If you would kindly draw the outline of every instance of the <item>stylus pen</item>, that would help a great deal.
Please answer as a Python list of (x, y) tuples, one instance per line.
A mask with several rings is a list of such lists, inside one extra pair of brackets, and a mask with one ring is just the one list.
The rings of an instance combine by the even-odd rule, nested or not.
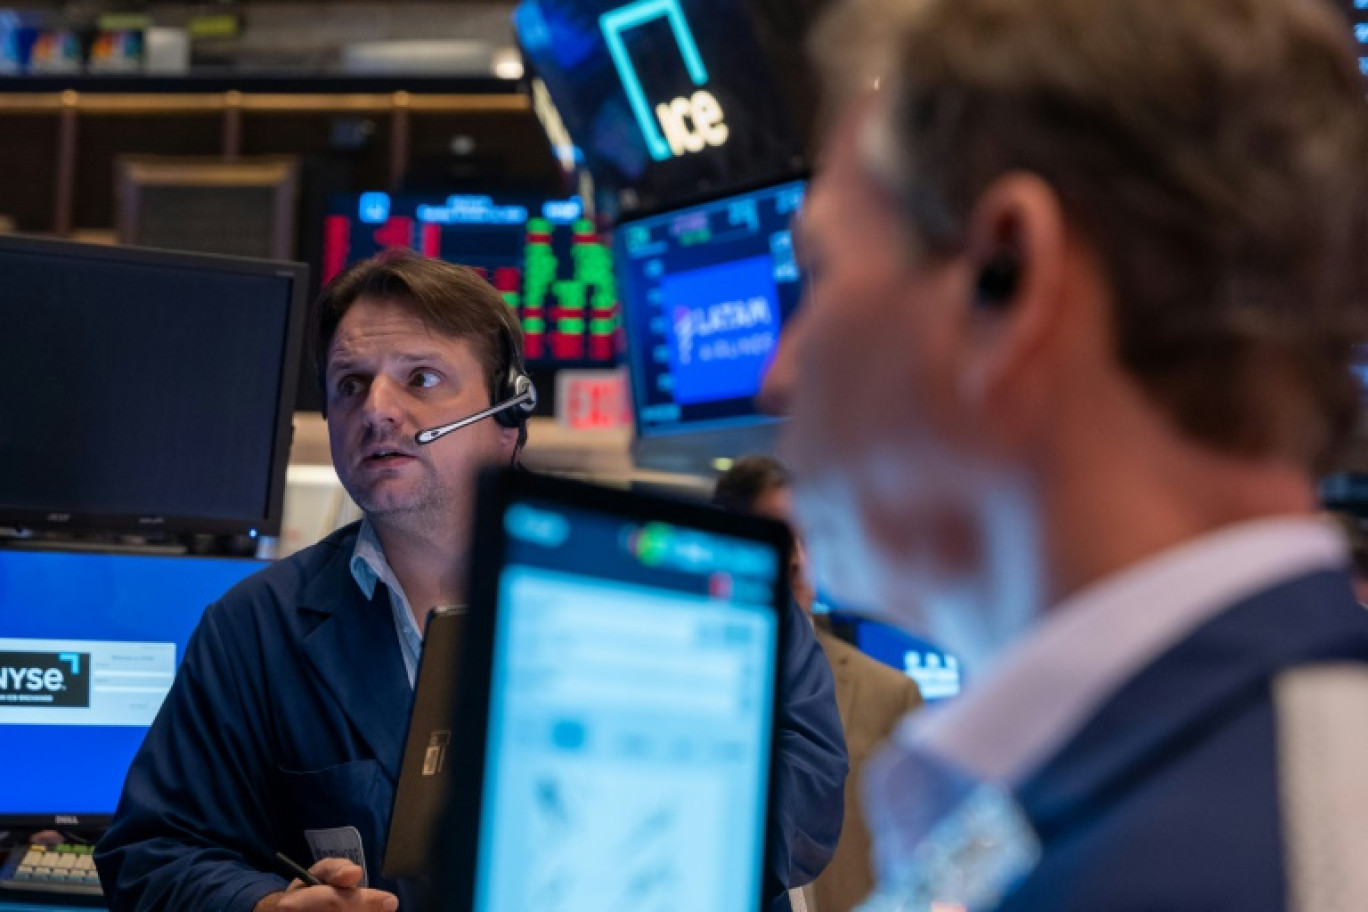
[(309, 871), (282, 853), (277, 851), (274, 856), (293, 874), (299, 879), (309, 886), (324, 886), (325, 884)]

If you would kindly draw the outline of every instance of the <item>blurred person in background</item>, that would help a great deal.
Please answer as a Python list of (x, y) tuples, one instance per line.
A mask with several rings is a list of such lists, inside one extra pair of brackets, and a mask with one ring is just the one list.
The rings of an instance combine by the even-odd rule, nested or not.
[[(815, 599), (801, 533), (796, 528), (790, 579), (794, 600), (814, 623), (817, 639), (833, 671), (836, 697), (850, 762), (850, 772), (846, 783), (844, 824), (835, 854), (824, 872), (809, 886), (802, 889), (808, 912), (845, 912), (855, 907), (871, 890), (874, 882), (869, 832), (860, 805), (863, 764), (878, 744), (885, 740), (904, 715), (922, 704), (916, 683), (907, 676), (875, 660), (833, 635), (823, 617), (811, 614)], [(791, 479), (787, 470), (775, 459), (764, 456), (749, 456), (739, 459), (718, 477), (711, 503), (731, 512), (757, 514), (792, 525)]]

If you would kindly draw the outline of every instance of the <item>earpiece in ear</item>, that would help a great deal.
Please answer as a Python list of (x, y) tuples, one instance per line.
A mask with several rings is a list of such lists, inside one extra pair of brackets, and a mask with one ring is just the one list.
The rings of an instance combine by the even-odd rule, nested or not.
[(993, 308), (1002, 308), (1009, 305), (1016, 292), (1019, 278), (1019, 266), (1016, 257), (1010, 254), (1000, 253), (992, 258), (983, 268), (978, 277), (975, 288), (975, 305)]

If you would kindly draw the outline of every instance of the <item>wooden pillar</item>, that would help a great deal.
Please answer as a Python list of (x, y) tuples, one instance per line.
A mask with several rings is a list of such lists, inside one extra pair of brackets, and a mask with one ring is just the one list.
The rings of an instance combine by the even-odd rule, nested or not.
[(78, 165), (79, 93), (68, 90), (62, 92), (59, 119), (56, 178), (54, 192), (53, 230), (58, 236), (65, 237), (70, 235), (74, 228), (74, 206), (76, 175)]
[(389, 182), (391, 191), (397, 191), (406, 173), (409, 164), (411, 127), (410, 114), (411, 96), (407, 91), (394, 92), (392, 99), (391, 116), (390, 164)]
[(222, 154), (225, 159), (235, 160), (241, 155), (242, 137), (242, 107), (243, 99), (240, 91), (227, 91), (224, 96), (224, 103), (222, 137)]

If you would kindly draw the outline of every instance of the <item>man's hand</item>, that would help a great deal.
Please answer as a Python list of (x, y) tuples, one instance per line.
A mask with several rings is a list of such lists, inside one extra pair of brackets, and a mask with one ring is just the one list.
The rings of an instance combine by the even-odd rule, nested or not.
[(326, 858), (313, 865), (309, 871), (326, 886), (308, 886), (298, 879), (294, 880), (285, 891), (269, 894), (258, 903), (253, 912), (365, 912), (397, 912), (398, 898), (389, 892), (359, 887), (363, 874), (362, 868), (349, 860), (338, 858)]

